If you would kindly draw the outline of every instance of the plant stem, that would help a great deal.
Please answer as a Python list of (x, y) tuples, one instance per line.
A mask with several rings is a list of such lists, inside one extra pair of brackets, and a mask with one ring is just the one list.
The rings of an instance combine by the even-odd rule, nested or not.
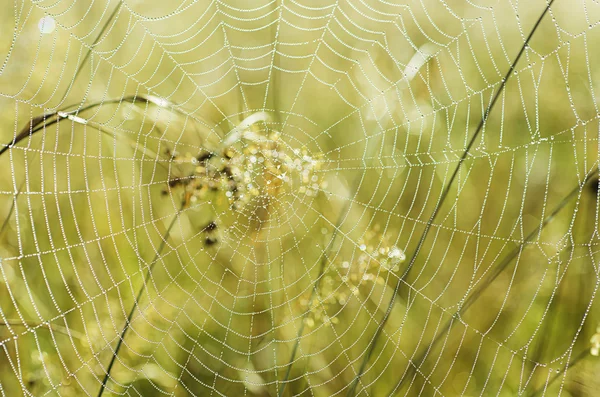
[(563, 371), (558, 372), (545, 384), (541, 387), (533, 391), (530, 395), (532, 397), (536, 396), (538, 394), (542, 391), (547, 389), (553, 382), (568, 371), (568, 369), (574, 366), (583, 359), (588, 356), (589, 350), (585, 349), (579, 353), (576, 357), (569, 362)]
[[(508, 255), (504, 259), (495, 269), (465, 301), (464, 303), (446, 323), (442, 329), (432, 341), (423, 350), (418, 359), (415, 360), (415, 364), (411, 365), (411, 369), (416, 370), (421, 366), (430, 350), (441, 341), (443, 336), (450, 331), (454, 324), (457, 323), (456, 319), (465, 313), (477, 300), (481, 295), (513, 260), (520, 255), (526, 243), (533, 240), (556, 216), (584, 187), (593, 175), (597, 175), (597, 170), (587, 176), (583, 183), (572, 190), (552, 211), (537, 228), (527, 235), (523, 242)], [(398, 390), (406, 376), (405, 375), (392, 390)]]
[(162, 239), (158, 249), (153, 260), (150, 264), (143, 283), (138, 292), (133, 305), (128, 315), (127, 319), (119, 337), (117, 344), (105, 373), (98, 395), (98, 397), (102, 396), (110, 376), (111, 371), (116, 360), (125, 337), (126, 333), (130, 327), (131, 321), (146, 288), (146, 286), (151, 276), (153, 268), (157, 262), (161, 253), (165, 246), (171, 231), (176, 221), (179, 217), (181, 210), (179, 210), (175, 215)]
[(444, 202), (455, 180), (462, 165), (474, 143), (479, 136), (489, 116), (505, 87), (517, 64), (528, 46), (531, 39), (555, 0), (550, 0), (542, 13), (536, 22), (513, 62), (502, 80), (498, 89), (487, 108), (473, 135), (467, 145), (449, 181), (444, 189), (436, 206), (426, 225), (415, 250), (404, 273), (398, 280), (391, 299), (383, 319), (378, 326), (372, 339), (368, 347), (358, 373), (347, 392), (348, 397), (354, 396), (358, 382), (365, 370), (368, 362), (374, 350), (376, 344), (389, 317), (401, 284), (408, 276), (427, 237), (428, 233)]

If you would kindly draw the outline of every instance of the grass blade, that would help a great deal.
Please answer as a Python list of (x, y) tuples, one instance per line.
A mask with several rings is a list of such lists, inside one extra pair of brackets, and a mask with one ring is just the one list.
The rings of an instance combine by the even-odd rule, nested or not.
[(427, 223), (415, 250), (403, 275), (398, 280), (394, 292), (384, 316), (377, 329), (368, 347), (358, 373), (347, 393), (348, 397), (354, 396), (358, 382), (363, 373), (372, 354), (375, 346), (389, 317), (397, 295), (401, 283), (407, 278), (428, 235), (429, 231), (457, 176), (461, 166), (468, 155), (474, 143), (479, 136), (489, 116), (520, 59), (528, 46), (531, 39), (555, 0), (550, 0), (536, 22), (506, 74), (486, 110), (472, 137), (469, 141), (452, 175), (443, 191), (435, 208)]
[[(589, 174), (582, 184), (573, 189), (552, 211), (537, 228), (527, 235), (523, 242), (510, 253), (504, 259), (494, 270), (465, 301), (465, 302), (446, 323), (442, 329), (437, 335), (423, 350), (418, 359), (415, 360), (415, 364), (410, 367), (412, 371), (420, 368), (430, 350), (436, 346), (442, 339), (446, 333), (450, 331), (453, 326), (458, 321), (453, 321), (465, 313), (477, 300), (481, 295), (502, 272), (522, 251), (526, 243), (532, 241), (556, 216), (583, 188), (592, 177), (597, 174), (597, 169), (594, 172)], [(397, 383), (393, 390), (398, 390), (406, 376)]]
[(153, 260), (150, 264), (143, 283), (138, 292), (134, 301), (134, 303), (129, 313), (110, 361), (107, 367), (105, 375), (98, 393), (98, 397), (102, 396), (106, 388), (113, 367), (115, 363), (126, 334), (130, 326), (133, 316), (136, 311), (152, 273), (152, 271), (159, 258), (161, 253), (165, 246), (174, 225), (180, 214), (180, 211), (178, 211), (169, 225), (164, 235)]

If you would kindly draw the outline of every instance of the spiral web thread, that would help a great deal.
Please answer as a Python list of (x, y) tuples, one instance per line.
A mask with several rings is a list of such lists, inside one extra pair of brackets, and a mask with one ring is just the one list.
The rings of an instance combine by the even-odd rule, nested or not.
[(0, 395), (120, 396), (446, 395), (594, 395), (593, 371), (600, 344), (595, 298), (598, 287), (598, 105), (596, 101), (600, 4), (593, 0), (482, 0), (469, 2), (356, 0), (334, 1), (86, 1), (5, 1), (1, 17), (0, 128), (0, 212), (5, 218), (0, 233)]

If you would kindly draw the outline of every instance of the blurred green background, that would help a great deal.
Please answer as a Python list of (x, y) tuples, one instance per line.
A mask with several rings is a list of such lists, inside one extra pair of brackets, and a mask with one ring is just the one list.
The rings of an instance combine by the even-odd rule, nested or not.
[[(154, 396), (402, 395), (544, 395), (596, 396), (599, 366), (590, 351), (598, 322), (598, 154), (599, 4), (592, 0), (556, 0), (539, 25), (443, 200), (442, 194), (493, 96), (547, 4), (546, 0), (410, 1), (356, 0), (282, 1), (3, 1), (0, 16), (0, 142), (11, 146), (0, 157), (0, 338), (0, 395), (59, 396), (97, 395), (126, 323), (127, 328), (103, 395)], [(240, 211), (228, 209), (221, 194), (183, 206), (184, 190), (168, 182), (190, 175), (174, 154), (193, 156), (215, 148), (237, 128), (265, 135), (277, 130), (288, 153), (297, 149), (321, 158), (319, 194), (308, 196), (291, 186)], [(408, 258), (396, 269), (385, 269), (380, 261), (395, 248)], [(436, 207), (438, 212), (410, 271), (402, 278)], [(203, 227), (212, 220), (219, 226), (210, 245)], [(262, 112), (270, 119), (244, 127), (244, 122)], [(40, 130), (12, 145), (20, 131)], [(130, 323), (126, 321), (141, 290), (141, 298)], [(372, 337), (387, 318), (374, 345)]]

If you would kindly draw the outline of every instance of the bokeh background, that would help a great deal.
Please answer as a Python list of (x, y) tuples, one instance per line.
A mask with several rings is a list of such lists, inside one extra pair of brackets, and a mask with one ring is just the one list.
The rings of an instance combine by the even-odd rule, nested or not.
[[(598, 259), (598, 152), (600, 4), (592, 0), (556, 0), (543, 18), (510, 76), (504, 78), (547, 5), (547, 0), (408, 1), (358, 0), (282, 1), (2, 1), (0, 17), (0, 255), (0, 395), (61, 396), (98, 395), (113, 357), (103, 395), (160, 396), (501, 395), (593, 396), (597, 394)], [(221, 147), (226, 137), (249, 130), (261, 137), (276, 131), (286, 152), (319, 157), (318, 190), (312, 195), (288, 185), (271, 197), (261, 195), (242, 211), (229, 209), (221, 191), (187, 204), (184, 190), (171, 180), (191, 178), (184, 160)], [(496, 92), (501, 92), (481, 131), (477, 128)], [(392, 253), (407, 258), (395, 267), (385, 266)], [(219, 225), (208, 236), (206, 223)], [(241, 137), (232, 146), (248, 145)]]

